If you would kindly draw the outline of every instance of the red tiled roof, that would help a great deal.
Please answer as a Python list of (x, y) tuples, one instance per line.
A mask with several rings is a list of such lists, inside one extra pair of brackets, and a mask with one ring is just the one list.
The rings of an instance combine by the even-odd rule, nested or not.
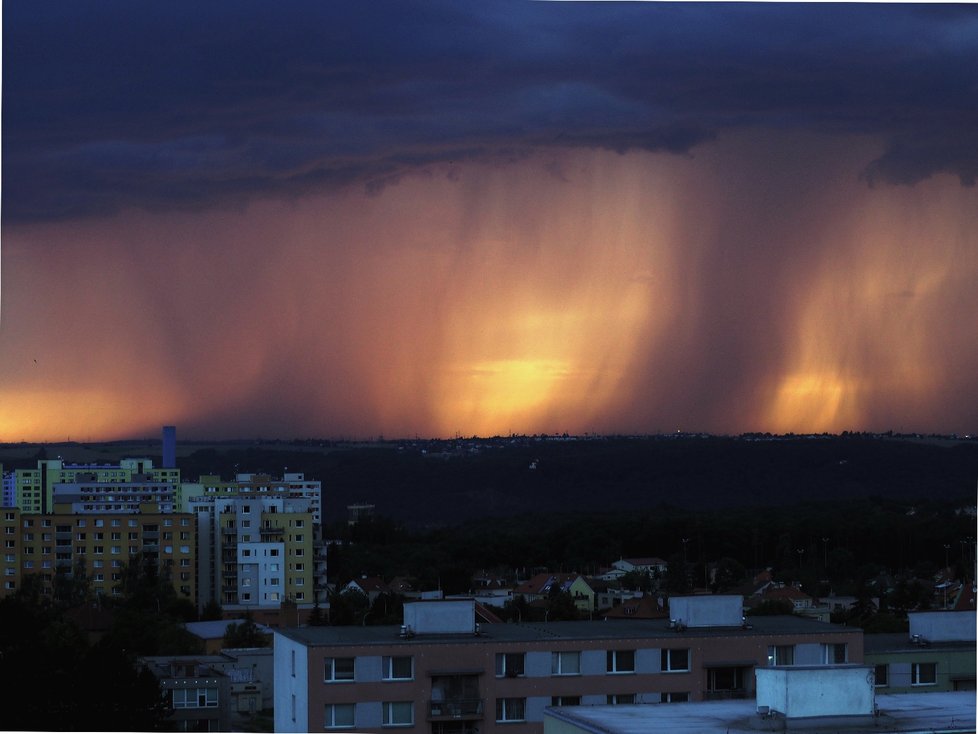
[(579, 574), (559, 573), (554, 574), (546, 573), (542, 573), (535, 576), (519, 585), (514, 589), (514, 593), (519, 594), (526, 594), (537, 595), (549, 593), (550, 588), (555, 584), (559, 587), (568, 584), (573, 583), (579, 576)]

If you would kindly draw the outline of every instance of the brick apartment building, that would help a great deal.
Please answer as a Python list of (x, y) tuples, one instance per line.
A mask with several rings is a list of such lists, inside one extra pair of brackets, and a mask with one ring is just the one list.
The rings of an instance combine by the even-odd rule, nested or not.
[(275, 630), (275, 728), (276, 732), (396, 728), (418, 733), (459, 734), (494, 732), (498, 727), (512, 734), (542, 733), (544, 708), (552, 706), (675, 702), (754, 697), (756, 669), (777, 665), (825, 665), (863, 662), (862, 631), (790, 616), (757, 617), (744, 624), (741, 596), (675, 597), (671, 601), (672, 620), (634, 620), (614, 622), (552, 622), (540, 624), (476, 624), (471, 600), (407, 603), (403, 627), (313, 627)]

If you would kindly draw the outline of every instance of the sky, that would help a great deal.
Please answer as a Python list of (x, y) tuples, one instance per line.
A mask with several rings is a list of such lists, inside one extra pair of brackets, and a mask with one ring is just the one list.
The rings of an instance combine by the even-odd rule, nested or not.
[(160, 425), (176, 425), (180, 438), (349, 438), (566, 433), (902, 431), (974, 434), (978, 422), (978, 5), (452, 1), (83, 3), (56, 1), (3, 4), (0, 298), (0, 441), (94, 441), (158, 435)]

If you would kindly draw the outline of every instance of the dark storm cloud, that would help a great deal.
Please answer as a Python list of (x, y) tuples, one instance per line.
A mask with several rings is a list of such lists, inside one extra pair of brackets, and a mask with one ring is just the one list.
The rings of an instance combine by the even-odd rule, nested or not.
[(878, 135), (885, 150), (865, 173), (871, 183), (910, 184), (944, 171), (972, 185), (978, 166), (978, 13), (972, 7), (615, 3), (273, 3), (169, 4), (52, 2), (7, 4), (4, 14), (3, 146), (4, 218), (11, 222), (110, 212), (128, 204), (147, 207), (199, 206), (261, 194), (286, 194), (358, 182), (388, 184), (409, 169), (466, 157), (521, 155), (539, 146), (588, 146), (623, 152), (635, 148), (684, 153), (734, 127), (755, 126)]

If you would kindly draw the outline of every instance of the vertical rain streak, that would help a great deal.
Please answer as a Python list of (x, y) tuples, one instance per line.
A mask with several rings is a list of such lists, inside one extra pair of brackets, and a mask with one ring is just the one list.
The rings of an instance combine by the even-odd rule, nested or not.
[(182, 213), (127, 212), (112, 219), (5, 228), (0, 366), (0, 440), (107, 439), (155, 433), (160, 424), (178, 423), (187, 437), (427, 435), (695, 430), (712, 431), (973, 430), (978, 410), (969, 384), (978, 367), (978, 306), (978, 194), (945, 176), (910, 187), (867, 187), (857, 172), (878, 151), (866, 140), (755, 136), (747, 133), (698, 148), (695, 157), (553, 149), (515, 160), (473, 160), (404, 177), (376, 192), (346, 189), (293, 200), (259, 200), (245, 209)]

